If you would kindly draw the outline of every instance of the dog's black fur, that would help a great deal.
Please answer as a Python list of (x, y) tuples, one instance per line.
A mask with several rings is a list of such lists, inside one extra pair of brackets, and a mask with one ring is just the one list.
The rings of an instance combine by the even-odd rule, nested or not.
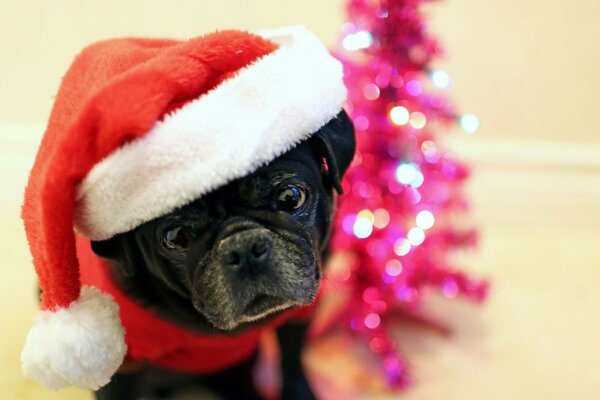
[[(340, 180), (352, 160), (355, 148), (354, 128), (346, 113), (342, 111), (309, 139), (255, 172), (232, 182), (169, 214), (105, 241), (92, 241), (92, 248), (96, 254), (112, 261), (114, 280), (127, 294), (163, 317), (188, 329), (206, 335), (237, 335), (252, 327), (270, 320), (285, 309), (313, 303), (320, 283), (322, 259), (326, 256), (334, 203), (334, 190), (341, 192)], [(290, 323), (278, 329), (277, 334), (282, 345), (283, 399), (310, 399), (312, 395), (301, 368), (300, 357), (306, 325)], [(222, 373), (204, 377), (204, 383), (226, 398), (259, 398), (250, 383), (251, 359)], [(152, 373), (153, 368), (148, 366), (144, 371), (133, 374), (118, 373), (109, 384), (95, 393), (98, 399), (133, 399), (149, 387), (141, 375)]]

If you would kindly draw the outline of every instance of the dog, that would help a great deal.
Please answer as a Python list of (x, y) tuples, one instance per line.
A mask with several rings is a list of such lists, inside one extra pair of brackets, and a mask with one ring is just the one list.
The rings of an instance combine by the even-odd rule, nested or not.
[[(228, 337), (242, 335), (251, 329), (268, 323), (289, 310), (312, 304), (316, 299), (323, 273), (322, 267), (326, 258), (337, 193), (342, 194), (341, 179), (351, 163), (355, 150), (354, 126), (346, 112), (342, 111), (308, 139), (251, 174), (231, 182), (166, 215), (104, 241), (92, 241), (92, 251), (112, 264), (111, 276), (117, 286), (132, 299), (161, 317), (199, 335)], [(261, 398), (252, 384), (251, 371), (256, 353), (242, 362), (223, 371), (202, 376), (175, 373), (144, 365), (129, 373), (119, 370), (109, 384), (94, 393), (99, 400), (133, 399), (142, 396), (169, 396), (183, 384), (200, 383), (226, 399), (246, 399)], [(314, 397), (302, 370), (300, 356), (308, 322), (299, 323), (290, 322), (276, 329), (281, 348), (282, 388), (281, 399), (310, 399)]]

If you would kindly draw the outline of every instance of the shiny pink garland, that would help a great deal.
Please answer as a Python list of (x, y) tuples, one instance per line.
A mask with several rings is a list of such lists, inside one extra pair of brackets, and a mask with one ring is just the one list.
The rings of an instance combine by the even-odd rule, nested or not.
[(418, 321), (431, 328), (446, 329), (420, 315), (419, 306), (433, 287), (449, 298), (462, 295), (479, 302), (486, 298), (487, 283), (474, 280), (456, 270), (449, 260), (450, 253), (459, 248), (473, 246), (476, 241), (476, 231), (456, 228), (450, 216), (465, 211), (467, 203), (461, 192), (461, 187), (469, 172), (468, 168), (455, 160), (440, 147), (435, 134), (439, 128), (459, 120), (467, 132), (476, 129), (479, 121), (473, 116), (458, 117), (449, 101), (434, 88), (448, 86), (448, 77), (444, 72), (430, 70), (430, 62), (442, 52), (437, 41), (427, 34), (423, 15), (418, 8), (425, 0), (350, 0), (348, 5), (349, 23), (345, 24), (336, 56), (344, 63), (349, 96), (346, 108), (355, 122), (358, 143), (357, 154), (344, 182), (345, 195), (341, 197), (333, 239), (333, 250), (348, 255), (350, 265), (345, 274), (334, 274), (329, 278), (338, 288), (345, 287), (350, 291), (349, 299), (329, 322), (329, 327), (343, 323), (353, 335), (365, 340), (371, 350), (380, 357), (387, 384), (394, 388), (406, 387), (411, 382), (406, 363), (390, 330), (394, 322), (403, 319)]

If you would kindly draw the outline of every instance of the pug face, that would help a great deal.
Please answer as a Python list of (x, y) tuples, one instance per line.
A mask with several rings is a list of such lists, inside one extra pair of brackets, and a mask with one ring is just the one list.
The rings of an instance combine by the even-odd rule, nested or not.
[(284, 310), (313, 303), (317, 293), (321, 277), (322, 255), (327, 246), (333, 210), (334, 189), (340, 190), (340, 177), (349, 165), (354, 152), (354, 132), (349, 118), (343, 111), (306, 141), (249, 175), (234, 181), (169, 214), (148, 222), (133, 230), (104, 241), (92, 242), (92, 248), (99, 255), (112, 261), (114, 279), (127, 294), (166, 317), (192, 329), (206, 333), (236, 334), (272, 318)]

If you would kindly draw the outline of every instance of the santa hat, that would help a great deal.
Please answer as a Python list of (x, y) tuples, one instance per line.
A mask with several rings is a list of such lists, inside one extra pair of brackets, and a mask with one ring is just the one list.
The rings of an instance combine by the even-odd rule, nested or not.
[(107, 383), (122, 362), (126, 349), (117, 306), (111, 297), (92, 287), (81, 287), (75, 247), (74, 229), (91, 240), (102, 240), (127, 231), (182, 206), (232, 180), (252, 172), (307, 138), (339, 113), (345, 98), (341, 64), (330, 55), (314, 34), (300, 26), (255, 34), (238, 31), (221, 31), (187, 41), (136, 39), (105, 40), (86, 48), (76, 59), (64, 77), (26, 189), (23, 212), (25, 227), (41, 289), (41, 309), (27, 338), (22, 357), (24, 374), (52, 389), (73, 385), (84, 388), (96, 389)]

